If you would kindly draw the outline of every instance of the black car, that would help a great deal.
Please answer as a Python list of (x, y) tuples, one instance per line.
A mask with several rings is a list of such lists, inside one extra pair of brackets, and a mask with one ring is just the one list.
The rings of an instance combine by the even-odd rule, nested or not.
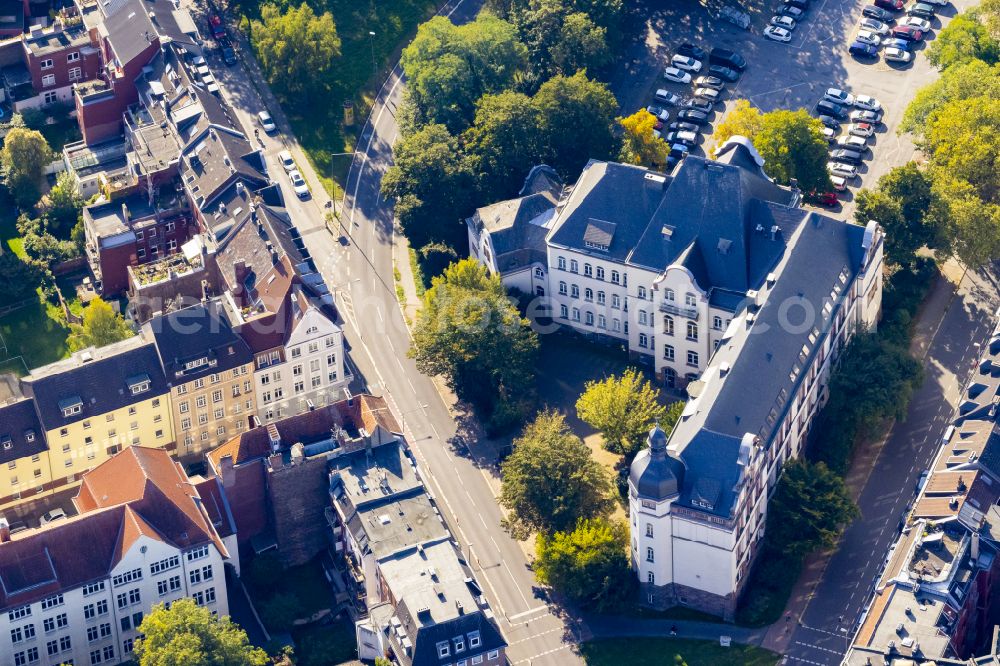
[(892, 13), (885, 9), (872, 5), (864, 7), (862, 11), (863, 16), (875, 19), (884, 22), (891, 22), (894, 17)]
[(798, 7), (804, 11), (808, 9), (809, 5), (809, 0), (783, 0), (783, 5), (790, 6)]
[[(746, 60), (740, 55), (732, 50), (719, 48), (713, 48), (709, 55), (709, 62), (713, 65), (720, 65), (741, 72), (746, 68), (747, 64)], [(715, 75), (710, 68), (709, 73)]]
[(831, 116), (838, 119), (842, 119), (846, 117), (847, 114), (842, 106), (824, 99), (820, 101), (816, 104), (816, 110), (819, 114)]
[(830, 152), (831, 161), (853, 164), (857, 165), (862, 163), (864, 158), (861, 152), (848, 149), (837, 149)]
[(832, 129), (836, 130), (840, 130), (840, 122), (835, 118), (824, 114), (822, 114), (817, 117), (823, 125)]
[(916, 4), (907, 11), (908, 15), (932, 21), (935, 17), (935, 10), (933, 6), (929, 4), (920, 2)]
[(673, 131), (682, 131), (699, 132), (701, 128), (697, 125), (689, 122), (673, 122), (668, 126), (668, 130)]
[(703, 125), (709, 123), (709, 117), (707, 113), (692, 109), (682, 109), (677, 114), (677, 119), (681, 121), (692, 123), (698, 125)]
[(680, 107), (684, 109), (696, 110), (707, 114), (712, 112), (714, 104), (712, 102), (705, 100), (696, 98), (692, 98), (685, 101)]
[(740, 76), (739, 72), (726, 66), (711, 64), (708, 69), (708, 74), (729, 82), (734, 82), (738, 80)]
[(221, 49), (221, 53), (224, 61), (227, 66), (232, 66), (237, 63), (237, 59), (234, 50), (231, 45), (224, 45)]
[(676, 54), (690, 57), (699, 60), (704, 60), (707, 56), (705, 50), (690, 43), (682, 43), (676, 50)]

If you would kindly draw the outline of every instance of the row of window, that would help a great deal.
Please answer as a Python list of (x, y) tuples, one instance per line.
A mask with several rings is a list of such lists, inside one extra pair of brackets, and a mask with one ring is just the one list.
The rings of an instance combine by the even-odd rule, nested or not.
[[(583, 321), (588, 326), (595, 326), (595, 317), (594, 313), (589, 311), (583, 314), (584, 318)], [(603, 315), (597, 315), (596, 320), (597, 328), (603, 329), (607, 329), (607, 318)], [(612, 332), (621, 332), (622, 328), (622, 321), (617, 318), (612, 318), (611, 325)], [(570, 309), (565, 305), (560, 303), (560, 318), (565, 319), (570, 319)], [(574, 307), (572, 310), (572, 321), (577, 322), (581, 322), (581, 312), (579, 308)], [(624, 333), (628, 335), (628, 322), (624, 321)]]
[[(583, 276), (590, 277), (600, 280), (605, 280), (605, 269), (599, 265), (595, 269), (590, 263), (584, 263)], [(610, 282), (614, 284), (620, 284), (627, 287), (627, 274), (623, 274), (616, 270), (610, 271)], [(571, 259), (568, 263), (568, 270), (572, 273), (579, 273), (579, 264), (577, 260)], [(557, 265), (560, 270), (567, 270), (567, 260), (563, 257), (557, 257)]]
[[(240, 366), (232, 370), (232, 377), (235, 378), (248, 374), (248, 370), (247, 366)], [(193, 380), (193, 387), (196, 391), (205, 387), (205, 378), (201, 377)], [(218, 373), (214, 373), (208, 376), (211, 384), (216, 384), (220, 382), (222, 378), (222, 374)], [(182, 384), (177, 387), (177, 392), (180, 396), (188, 392), (188, 384)]]
[[(466, 648), (466, 636), (459, 636), (451, 639), (451, 641), (442, 641), (436, 644), (438, 652), (440, 658), (448, 657), (451, 653), (452, 648), (454, 648), (454, 653), (457, 654), (464, 652)], [(481, 646), (481, 637), (479, 631), (473, 631), (468, 633), (468, 645), (470, 649), (475, 649)]]
[[(70, 416), (74, 414), (80, 413), (81, 409), (78, 405), (63, 410), (64, 416)], [(91, 429), (92, 423), (89, 418), (81, 422), (82, 427), (85, 431)], [(154, 398), (151, 402), (151, 407), (155, 409), (160, 407), (161, 402), (159, 398)], [(116, 419), (114, 413), (107, 413), (105, 416), (105, 422), (112, 422)], [(137, 415), (137, 406), (130, 406), (128, 409), (128, 415), (133, 416)], [(67, 437), (69, 433), (68, 428), (62, 428), (60, 431), (60, 437)], [(157, 414), (153, 417), (158, 422), (162, 417)], [(137, 428), (137, 423), (133, 421), (133, 429)]]
[[(66, 57), (66, 62), (71, 63), (76, 62), (80, 60), (80, 52), (69, 52)], [(44, 70), (46, 69), (50, 69), (54, 67), (54, 60), (50, 58), (51, 59), (45, 59), (40, 61), (40, 68)]]

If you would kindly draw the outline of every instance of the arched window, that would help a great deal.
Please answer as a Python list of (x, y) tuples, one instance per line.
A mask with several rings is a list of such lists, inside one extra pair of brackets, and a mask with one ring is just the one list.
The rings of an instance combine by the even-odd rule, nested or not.
[(667, 288), (664, 292), (664, 296), (665, 300), (671, 301), (675, 301), (675, 293), (673, 289)]
[(667, 335), (674, 335), (674, 321), (672, 316), (668, 315), (664, 315), (663, 321), (664, 329), (664, 333)]

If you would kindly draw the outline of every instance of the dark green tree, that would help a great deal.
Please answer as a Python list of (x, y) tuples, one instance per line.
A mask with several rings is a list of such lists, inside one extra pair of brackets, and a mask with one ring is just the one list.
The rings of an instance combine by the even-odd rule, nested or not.
[(775, 492), (768, 506), (766, 533), (773, 543), (780, 543), (785, 551), (796, 556), (803, 556), (817, 549), (833, 547), (847, 524), (860, 515), (858, 508), (850, 497), (842, 478), (833, 472), (822, 462), (814, 464), (804, 460), (796, 459), (785, 464)]
[(309, 99), (321, 97), (320, 93), (328, 87), (341, 52), (341, 43), (332, 15), (328, 12), (317, 15), (310, 5), (303, 3), (297, 7), (282, 7), (266, 2), (260, 9), (261, 21), (252, 20), (251, 43), (265, 76), (270, 84), (283, 95)]
[(545, 534), (571, 531), (580, 519), (598, 518), (607, 515), (613, 507), (611, 479), (606, 469), (593, 459), (589, 448), (569, 430), (562, 415), (553, 411), (542, 411), (524, 429), (521, 436), (514, 440), (513, 452), (502, 464), (502, 487), (499, 503), (510, 512), (503, 525), (517, 538), (522, 539), (536, 531)]
[(1000, 44), (990, 33), (976, 9), (954, 16), (936, 35), (934, 40), (930, 42), (927, 51), (927, 57), (938, 69), (943, 69), (977, 59), (992, 65), (1000, 61)]
[(251, 645), (244, 630), (232, 622), (228, 616), (214, 618), (208, 608), (196, 604), (192, 598), (175, 600), (168, 610), (163, 603), (154, 605), (152, 611), (143, 620), (139, 630), (143, 637), (135, 644), (135, 658), (140, 666), (179, 666), (189, 664), (198, 664), (206, 666), (264, 666), (270, 662), (264, 651)]
[(542, 122), (541, 114), (530, 98), (523, 94), (511, 91), (507, 91), (494, 95), (486, 95), (479, 100), (474, 123), (464, 135), (466, 149), (475, 167), (481, 200), (491, 202), (509, 198), (518, 192), (529, 170), (540, 161), (541, 153), (539, 144)]
[(618, 143), (614, 129), (617, 106), (616, 98), (605, 85), (589, 79), (585, 73), (579, 72), (571, 76), (554, 76), (540, 87), (533, 100), (542, 116), (542, 137), (545, 162), (569, 179), (575, 178), (589, 159), (610, 159), (618, 154)]
[(43, 197), (39, 205), (45, 222), (45, 226), (52, 234), (61, 239), (69, 239), (72, 231), (79, 221), (84, 203), (75, 176), (68, 171), (62, 171), (57, 178), (57, 181), (48, 194)]
[(855, 221), (863, 226), (870, 220), (876, 220), (886, 231), (886, 257), (889, 262), (905, 267), (910, 267), (916, 259), (916, 252), (923, 247), (934, 247), (939, 230), (927, 214), (931, 210), (933, 201), (932, 178), (913, 161), (895, 168), (880, 178), (877, 187), (873, 190), (862, 189), (856, 197)]
[(822, 133), (822, 125), (818, 119), (811, 117), (803, 108), (796, 111), (778, 110), (763, 114), (761, 130), (753, 139), (754, 145), (764, 159), (764, 171), (778, 183), (787, 184), (794, 178), (803, 192), (829, 192), (832, 187), (826, 165), (829, 159), (829, 145)]
[(4, 251), (0, 256), (0, 304), (13, 304), (34, 297), (35, 291), (43, 279), (43, 273), (37, 265), (24, 261), (12, 252)]

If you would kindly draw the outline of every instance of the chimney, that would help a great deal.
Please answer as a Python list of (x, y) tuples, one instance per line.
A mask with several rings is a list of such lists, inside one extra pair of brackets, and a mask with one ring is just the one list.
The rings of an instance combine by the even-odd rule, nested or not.
[(203, 279), (201, 282), (201, 299), (204, 304), (209, 300), (209, 285), (208, 281)]
[(0, 543), (5, 543), (11, 541), (11, 534), (8, 521), (4, 518), (0, 518)]
[(246, 264), (244, 260), (237, 260), (234, 265), (234, 272), (237, 283), (242, 284), (246, 277), (247, 273), (247, 269)]
[(291, 447), (291, 459), (293, 463), (298, 463), (302, 461), (304, 457), (304, 448), (303, 444), (299, 442), (295, 444)]
[(977, 562), (979, 558), (980, 540), (980, 536), (978, 532), (973, 532), (971, 540), (971, 548), (970, 555), (973, 562)]
[(222, 484), (224, 488), (229, 488), (233, 486), (235, 482), (235, 473), (232, 454), (228, 454), (223, 456), (220, 461)]
[(281, 453), (275, 453), (268, 457), (270, 469), (273, 471), (279, 470), (283, 468), (283, 459)]
[(273, 423), (269, 423), (266, 427), (272, 453), (276, 453), (280, 451), (281, 445), (281, 437), (276, 425)]

